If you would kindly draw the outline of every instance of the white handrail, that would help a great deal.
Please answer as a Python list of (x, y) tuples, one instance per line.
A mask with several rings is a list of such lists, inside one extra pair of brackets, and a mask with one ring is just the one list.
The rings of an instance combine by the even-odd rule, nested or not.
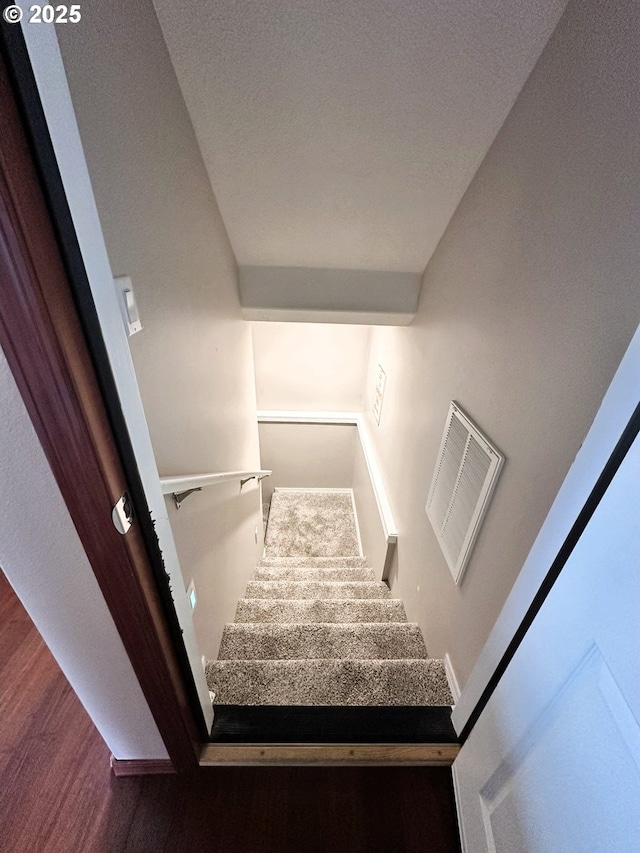
[(334, 412), (320, 411), (276, 410), (258, 410), (257, 419), (259, 423), (298, 423), (327, 425), (331, 424), (344, 425), (357, 425), (361, 415), (357, 412), (348, 412), (338, 411)]
[(252, 479), (259, 481), (272, 474), (272, 470), (240, 470), (223, 472), (160, 478), (161, 487), (163, 494), (172, 494), (177, 508), (186, 497), (194, 491), (199, 491), (203, 488), (231, 481), (239, 480), (241, 491), (244, 484)]
[(398, 540), (398, 532), (384, 484), (377, 461), (371, 438), (363, 416), (359, 415), (357, 423), (358, 432), (362, 449), (372, 486), (380, 518), (388, 544), (396, 544)]

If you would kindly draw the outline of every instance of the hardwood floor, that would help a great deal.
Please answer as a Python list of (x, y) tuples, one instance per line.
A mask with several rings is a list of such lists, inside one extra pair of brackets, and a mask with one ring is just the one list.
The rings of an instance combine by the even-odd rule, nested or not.
[(216, 851), (227, 853), (329, 853), (333, 851), (402, 853), (456, 853), (460, 850), (449, 768), (211, 768), (186, 776), (115, 778), (109, 770), (109, 752), (1, 572), (0, 575), (0, 849), (6, 853), (48, 851), (82, 853), (144, 853)]

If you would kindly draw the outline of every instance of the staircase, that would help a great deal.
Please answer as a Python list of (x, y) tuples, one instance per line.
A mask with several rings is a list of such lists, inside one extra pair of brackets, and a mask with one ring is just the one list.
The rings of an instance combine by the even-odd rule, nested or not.
[(243, 737), (258, 739), (324, 738), (336, 741), (375, 736), (393, 740), (456, 739), (449, 720), (452, 700), (442, 661), (429, 658), (419, 626), (408, 622), (402, 600), (392, 598), (387, 583), (377, 581), (360, 552), (351, 496), (347, 491), (274, 491), (265, 540), (265, 554), (238, 605), (235, 622), (225, 626), (217, 660), (206, 664), (207, 682), (215, 695), (216, 717), (213, 738), (237, 740)]

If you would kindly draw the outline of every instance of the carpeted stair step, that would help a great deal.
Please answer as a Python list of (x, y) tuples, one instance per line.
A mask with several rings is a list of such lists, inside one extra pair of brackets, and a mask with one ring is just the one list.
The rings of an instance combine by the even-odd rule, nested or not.
[(335, 491), (281, 491), (276, 488), (272, 497), (265, 541), (265, 547), (270, 557), (293, 556), (360, 556), (351, 493)]
[(429, 658), (418, 624), (408, 623), (402, 600), (392, 598), (388, 585), (378, 581), (359, 551), (352, 496), (342, 491), (275, 491), (272, 501), (265, 542), (265, 554), (237, 607), (235, 622), (224, 627), (218, 660), (206, 663), (207, 682), (215, 695), (217, 727), (214, 737), (222, 742), (386, 742), (456, 741), (450, 719), (452, 699), (442, 661)]
[(382, 582), (351, 582), (339, 581), (333, 582), (311, 581), (307, 582), (287, 581), (252, 581), (247, 584), (245, 598), (274, 598), (291, 599), (310, 598), (319, 599), (324, 598), (329, 599), (333, 598), (342, 599), (348, 598), (359, 599), (378, 599), (392, 597), (387, 585)]
[(238, 600), (235, 619), (236, 623), (309, 623), (402, 622), (406, 622), (406, 615), (403, 603), (400, 599), (297, 599), (293, 600), (279, 599), (245, 599)]
[(442, 661), (433, 659), (404, 659), (400, 660), (254, 660), (212, 661), (207, 663), (206, 675), (209, 688), (216, 693), (215, 704), (270, 705), (331, 705), (368, 706), (451, 705), (452, 701)]
[(403, 658), (420, 659), (427, 658), (427, 650), (419, 627), (412, 623), (341, 623), (301, 624), (297, 623), (275, 624), (262, 623), (244, 624), (233, 623), (225, 626), (217, 660), (347, 659), (398, 659)]
[(297, 581), (375, 581), (375, 576), (373, 570), (369, 568), (321, 568), (265, 567), (259, 566), (254, 573), (254, 580), (261, 581), (284, 581), (288, 580)]
[(260, 560), (260, 567), (271, 568), (365, 568), (368, 566), (366, 557), (310, 557), (302, 556), (300, 557), (265, 557)]

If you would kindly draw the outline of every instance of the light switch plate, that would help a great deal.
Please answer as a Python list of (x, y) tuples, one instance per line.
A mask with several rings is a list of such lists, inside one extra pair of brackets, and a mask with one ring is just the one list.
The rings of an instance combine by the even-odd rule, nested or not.
[(121, 313), (127, 334), (130, 336), (142, 330), (142, 326), (131, 279), (128, 275), (114, 278), (115, 287), (116, 286)]

